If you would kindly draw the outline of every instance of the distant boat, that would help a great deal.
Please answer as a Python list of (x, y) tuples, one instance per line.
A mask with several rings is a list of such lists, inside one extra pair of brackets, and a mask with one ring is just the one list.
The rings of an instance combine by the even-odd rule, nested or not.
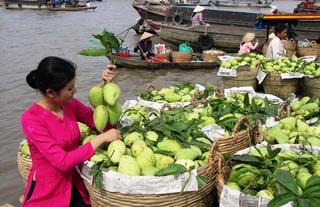
[(21, 1), (23, 0), (5, 0), (4, 4), (6, 8), (6, 9), (15, 10), (39, 10), (58, 11), (79, 11), (90, 10), (94, 10), (98, 7), (94, 6), (87, 7), (83, 4), (84, 5), (79, 4), (73, 5), (61, 5), (54, 7), (50, 5), (45, 5), (43, 1), (39, 0)]

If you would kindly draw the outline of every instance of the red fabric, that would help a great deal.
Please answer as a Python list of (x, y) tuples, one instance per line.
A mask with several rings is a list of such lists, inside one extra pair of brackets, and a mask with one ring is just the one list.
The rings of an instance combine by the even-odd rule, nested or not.
[(303, 4), (304, 8), (311, 9), (309, 8), (313, 8), (313, 3), (311, 2), (304, 2)]
[[(29, 144), (32, 161), (32, 167), (28, 179), (24, 196), (25, 199), (29, 191), (34, 174), (36, 183), (32, 196), (27, 202), (23, 201), (23, 206), (28, 207), (47, 207), (51, 206), (60, 207), (68, 207), (71, 197), (72, 187), (72, 183), (75, 185), (86, 204), (90, 204), (90, 200), (82, 179), (76, 170), (76, 166), (89, 159), (95, 153), (90, 142), (82, 146), (79, 146), (80, 140), (80, 133), (77, 121), (87, 124), (90, 128), (94, 128), (93, 116), (93, 112), (91, 108), (83, 104), (76, 99), (72, 99), (70, 102), (62, 106), (64, 115), (63, 120), (48, 110), (35, 103), (22, 114), (21, 120), (23, 132)], [(112, 126), (108, 126), (110, 129)]]

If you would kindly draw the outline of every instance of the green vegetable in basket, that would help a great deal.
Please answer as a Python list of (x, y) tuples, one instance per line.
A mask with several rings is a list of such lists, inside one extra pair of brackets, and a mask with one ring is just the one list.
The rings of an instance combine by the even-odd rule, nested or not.
[(153, 152), (150, 148), (149, 149), (148, 147), (144, 149), (136, 158), (137, 161), (139, 165), (140, 169), (142, 169), (147, 166), (155, 166), (156, 162), (154, 153)]
[(174, 159), (172, 157), (160, 154), (155, 153), (154, 155), (155, 155), (156, 164), (156, 168), (160, 170), (165, 168), (169, 166), (170, 164), (174, 163)]
[(137, 132), (133, 132), (129, 134), (124, 137), (124, 141), (125, 145), (130, 146), (132, 146), (134, 142), (138, 141), (139, 140), (143, 140), (143, 138), (144, 138), (142, 134)]
[(133, 157), (126, 155), (125, 155), (120, 158), (118, 168), (118, 172), (124, 174), (132, 176), (139, 176), (141, 173), (141, 171), (137, 162)]
[(226, 185), (232, 189), (236, 190), (241, 191), (241, 189), (238, 185), (237, 183), (233, 182), (227, 182)]
[(269, 190), (260, 190), (256, 195), (256, 196), (264, 198), (271, 200), (275, 197), (274, 196)]

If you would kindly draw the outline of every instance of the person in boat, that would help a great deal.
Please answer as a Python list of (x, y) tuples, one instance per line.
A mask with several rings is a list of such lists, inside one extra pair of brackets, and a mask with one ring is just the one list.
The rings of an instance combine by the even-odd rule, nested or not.
[(253, 33), (249, 32), (251, 33), (247, 33), (243, 36), (240, 46), (240, 50), (239, 48), (238, 54), (241, 55), (239, 54), (249, 53), (257, 48), (259, 44), (259, 40), (256, 41), (254, 45), (253, 46), (252, 39), (253, 41), (255, 37), (255, 33)]
[[(39, 100), (26, 110), (23, 113), (21, 117), (22, 131), (28, 142), (32, 160), (32, 165), (25, 190), (22, 206), (26, 207), (41, 206), (87, 207), (90, 206), (90, 199), (85, 187), (82, 179), (76, 169), (76, 166), (81, 164), (92, 157), (97, 149), (104, 144), (121, 138), (120, 132), (109, 125), (106, 127), (105, 132), (96, 136), (90, 141), (83, 145), (79, 145), (81, 137), (77, 121), (87, 124), (91, 128), (95, 128), (92, 108), (85, 105), (73, 96), (76, 93), (75, 84), (76, 65), (71, 61), (57, 57), (46, 57), (41, 61), (36, 69), (31, 71), (26, 77), (26, 81), (31, 88), (36, 89), (41, 92), (42, 96)], [(102, 77), (106, 81), (112, 81), (116, 73), (114, 65), (108, 65), (104, 71)]]
[(286, 38), (287, 32), (287, 27), (284, 25), (279, 25), (281, 26), (277, 26), (274, 28), (274, 32), (275, 36), (274, 37), (270, 42), (267, 49), (266, 56), (267, 57), (273, 59), (278, 59), (286, 55), (286, 51), (284, 47), (284, 43), (281, 41), (284, 40)]
[(202, 11), (206, 10), (205, 9), (205, 7), (198, 5), (197, 5), (193, 11), (192, 18), (192, 27), (197, 27), (195, 26), (203, 25), (208, 26), (208, 24), (206, 24), (203, 20), (203, 16)]
[(271, 13), (274, 14), (280, 14), (277, 6), (271, 6)]
[(153, 34), (146, 32), (144, 32), (139, 41), (134, 49), (134, 52), (139, 53), (141, 57), (142, 60), (146, 60), (151, 58), (155, 56), (153, 52), (152, 51), (152, 43), (151, 38), (153, 35)]

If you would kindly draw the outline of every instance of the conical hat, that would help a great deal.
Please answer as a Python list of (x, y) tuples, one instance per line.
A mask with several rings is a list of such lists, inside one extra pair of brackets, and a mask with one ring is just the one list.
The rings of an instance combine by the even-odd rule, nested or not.
[(197, 5), (193, 11), (195, 13), (196, 12), (200, 12), (204, 10), (205, 10), (205, 8), (199, 5)]
[(243, 42), (248, 42), (252, 41), (255, 37), (255, 33), (247, 33), (243, 36), (242, 41)]
[(146, 32), (144, 32), (140, 39), (140, 41), (151, 37), (153, 36), (153, 34)]

